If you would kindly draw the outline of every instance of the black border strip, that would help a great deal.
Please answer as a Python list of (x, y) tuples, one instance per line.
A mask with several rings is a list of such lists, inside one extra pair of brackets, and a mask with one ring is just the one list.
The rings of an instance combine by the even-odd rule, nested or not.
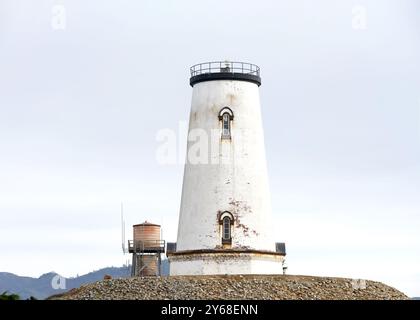
[(221, 80), (232, 80), (247, 81), (258, 85), (259, 87), (261, 84), (261, 77), (257, 75), (251, 74), (238, 73), (226, 72), (222, 72), (218, 73), (206, 73), (190, 77), (190, 84), (192, 87), (197, 83), (208, 81)]

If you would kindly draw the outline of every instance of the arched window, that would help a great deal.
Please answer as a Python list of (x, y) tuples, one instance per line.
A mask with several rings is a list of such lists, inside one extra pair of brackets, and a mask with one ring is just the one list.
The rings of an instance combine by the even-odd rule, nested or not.
[(222, 124), (222, 133), (221, 135), (222, 139), (230, 139), (231, 137), (231, 122), (233, 119), (233, 111), (228, 107), (224, 107), (219, 113), (219, 120), (221, 120)]
[(222, 244), (225, 245), (230, 245), (232, 242), (232, 228), (234, 219), (232, 214), (230, 212), (226, 211), (222, 213), (221, 213), (219, 217), (219, 221), (221, 226), (221, 232)]
[(231, 134), (230, 136), (231, 129), (230, 131), (230, 120), (231, 122), (230, 116), (228, 113), (224, 113), (223, 115), (222, 126), (222, 137), (226, 138), (230, 138)]
[(231, 238), (231, 219), (227, 216), (226, 215), (223, 219), (223, 234), (222, 236), (223, 240), (230, 240)]

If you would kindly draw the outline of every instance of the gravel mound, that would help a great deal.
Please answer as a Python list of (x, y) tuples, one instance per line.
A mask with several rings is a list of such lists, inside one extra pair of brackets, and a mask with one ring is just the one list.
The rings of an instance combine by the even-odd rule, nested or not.
[(120, 279), (113, 279), (105, 280), (86, 285), (63, 294), (50, 297), (49, 299), (80, 300), (109, 300), (113, 299), (124, 300), (136, 299), (141, 300), (165, 300), (218, 299), (227, 300), (236, 299), (281, 300), (285, 299), (302, 300), (325, 299), (332, 300), (365, 300), (369, 299), (380, 300), (390, 299), (394, 300), (409, 299), (406, 295), (395, 289), (379, 282), (341, 278), (285, 275), (227, 275), (225, 276), (183, 276), (149, 277), (139, 277)]

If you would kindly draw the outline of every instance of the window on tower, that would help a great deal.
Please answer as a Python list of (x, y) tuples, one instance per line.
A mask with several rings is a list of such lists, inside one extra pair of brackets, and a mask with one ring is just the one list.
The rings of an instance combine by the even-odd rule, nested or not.
[(228, 217), (224, 217), (223, 220), (223, 235), (222, 237), (223, 241), (230, 241), (231, 239), (231, 219)]
[(221, 121), (222, 129), (222, 133), (221, 135), (222, 139), (230, 139), (231, 137), (231, 122), (233, 119), (233, 111), (228, 107), (224, 107), (219, 113), (219, 120)]
[(226, 112), (223, 116), (223, 126), (222, 137), (226, 138), (230, 138), (230, 115), (227, 113)]
[(220, 215), (221, 234), (222, 242), (223, 245), (230, 245), (232, 241), (232, 233), (233, 217), (231, 213), (226, 211)]

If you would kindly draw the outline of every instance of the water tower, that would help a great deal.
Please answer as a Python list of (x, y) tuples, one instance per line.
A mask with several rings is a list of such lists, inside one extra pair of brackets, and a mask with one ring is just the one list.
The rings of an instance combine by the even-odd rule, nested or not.
[(259, 88), (261, 84), (260, 67), (249, 63), (224, 61), (203, 63), (191, 67), (190, 85), (193, 89), (189, 125), (189, 132), (178, 229), (177, 243), (167, 247), (171, 275), (228, 274), (282, 274), (285, 254), (285, 245), (276, 244), (271, 233), (271, 204), (265, 154), (264, 139), (259, 97)]
[(161, 275), (161, 254), (165, 252), (165, 241), (161, 239), (161, 227), (162, 226), (145, 221), (144, 223), (133, 225), (133, 240), (128, 240), (128, 249), (129, 253), (132, 253), (132, 267), (131, 276), (157, 276)]

